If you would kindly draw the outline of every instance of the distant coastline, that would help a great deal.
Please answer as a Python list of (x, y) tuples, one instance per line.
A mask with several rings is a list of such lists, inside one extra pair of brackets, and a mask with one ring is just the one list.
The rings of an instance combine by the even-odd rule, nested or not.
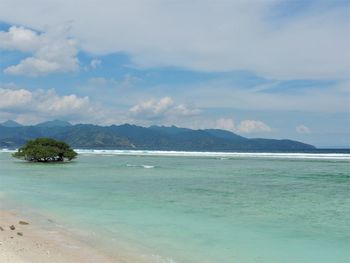
[(25, 144), (28, 140), (40, 137), (47, 137), (63, 141), (75, 148), (86, 149), (152, 150), (171, 151), (222, 152), (301, 152), (316, 150), (315, 146), (294, 140), (286, 139), (247, 138), (226, 130), (214, 129), (202, 129), (196, 130), (185, 128), (181, 128), (174, 126), (157, 126), (145, 127), (127, 124), (120, 125), (102, 126), (87, 124), (83, 124), (71, 125), (70, 123), (61, 121), (52, 121), (38, 124), (34, 126), (25, 126), (11, 122), (0, 124), (0, 147), (12, 149), (17, 148)]

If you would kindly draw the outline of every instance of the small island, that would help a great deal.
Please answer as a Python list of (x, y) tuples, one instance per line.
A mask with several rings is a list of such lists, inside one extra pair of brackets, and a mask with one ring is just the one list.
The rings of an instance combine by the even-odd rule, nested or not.
[(49, 138), (38, 138), (34, 140), (29, 140), (26, 145), (18, 149), (18, 151), (13, 154), (13, 157), (24, 160), (32, 162), (59, 162), (70, 161), (77, 157), (77, 153), (67, 144), (65, 142), (59, 141)]

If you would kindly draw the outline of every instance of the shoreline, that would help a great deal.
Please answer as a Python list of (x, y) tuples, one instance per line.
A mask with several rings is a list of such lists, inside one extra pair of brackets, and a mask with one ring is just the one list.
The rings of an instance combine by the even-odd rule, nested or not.
[(75, 237), (74, 234), (54, 226), (47, 229), (32, 219), (28, 220), (12, 211), (0, 210), (0, 263), (51, 263), (74, 262), (109, 263), (113, 262), (128, 263), (134, 263), (138, 262), (143, 263), (150, 263), (151, 261), (147, 260), (141, 255), (124, 254), (125, 251), (116, 251), (116, 255), (108, 255), (94, 246), (86, 243)]

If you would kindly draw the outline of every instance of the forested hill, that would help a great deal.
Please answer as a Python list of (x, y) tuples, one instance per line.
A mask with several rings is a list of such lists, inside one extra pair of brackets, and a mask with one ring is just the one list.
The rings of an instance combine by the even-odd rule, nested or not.
[(52, 121), (39, 124), (35, 126), (28, 126), (16, 125), (13, 121), (0, 124), (0, 148), (15, 148), (23, 145), (27, 140), (40, 137), (48, 137), (65, 141), (73, 147), (77, 148), (122, 149), (192, 151), (305, 151), (315, 149), (314, 146), (296, 141), (288, 140), (260, 139), (262, 138), (250, 139), (246, 138), (225, 130), (212, 129), (196, 130), (174, 127), (152, 126), (147, 128), (134, 125), (125, 124), (119, 126), (113, 125), (109, 127), (86, 124), (71, 125), (70, 123), (59, 121)]

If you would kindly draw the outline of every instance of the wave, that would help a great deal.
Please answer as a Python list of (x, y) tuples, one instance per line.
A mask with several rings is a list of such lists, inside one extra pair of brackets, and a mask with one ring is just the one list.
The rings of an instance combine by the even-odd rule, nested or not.
[[(74, 149), (80, 154), (95, 154), (108, 156), (115, 155), (148, 156), (167, 156), (182, 157), (180, 156), (189, 157), (215, 157), (224, 160), (235, 158), (270, 158), (293, 159), (313, 159), (336, 160), (350, 160), (350, 153), (275, 153), (263, 152), (259, 153), (243, 152), (204, 152), (172, 151), (163, 151), (141, 150), (107, 150), (85, 149)], [(0, 153), (2, 152), (6, 153), (15, 152), (15, 150), (4, 149), (0, 149)], [(146, 168), (155, 168), (153, 167), (143, 167)]]
[(216, 157), (225, 160), (235, 158), (240, 158), (244, 157), (251, 158), (271, 158), (294, 159), (314, 159), (337, 160), (350, 160), (350, 154), (340, 153), (274, 153), (264, 152), (260, 153), (228, 152), (198, 152), (176, 151), (162, 151), (140, 150), (100, 150), (76, 149), (77, 152), (81, 154), (119, 155), (144, 156), (171, 156), (182, 157), (180, 156), (189, 157)]
[(146, 169), (150, 169), (155, 168), (155, 166), (149, 165), (142, 165), (142, 167)]
[(140, 168), (151, 169), (156, 167), (152, 165), (140, 165), (130, 164), (126, 164), (127, 168), (128, 167)]

